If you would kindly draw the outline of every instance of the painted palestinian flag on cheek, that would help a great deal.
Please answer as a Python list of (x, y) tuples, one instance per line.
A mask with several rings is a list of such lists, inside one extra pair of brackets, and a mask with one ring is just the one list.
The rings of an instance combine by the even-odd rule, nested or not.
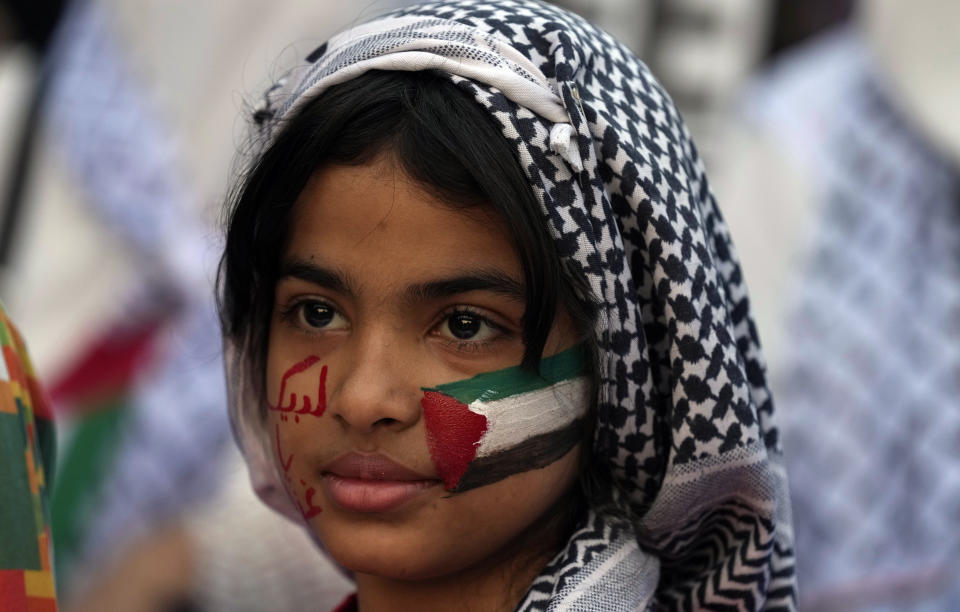
[(429, 450), (447, 491), (460, 492), (496, 482), (514, 474), (544, 467), (566, 454), (582, 437), (583, 419), (590, 404), (590, 383), (585, 373), (586, 359), (580, 346), (541, 360), (539, 374), (522, 370), (519, 366), (482, 374), (469, 379), (423, 389), (422, 403)]

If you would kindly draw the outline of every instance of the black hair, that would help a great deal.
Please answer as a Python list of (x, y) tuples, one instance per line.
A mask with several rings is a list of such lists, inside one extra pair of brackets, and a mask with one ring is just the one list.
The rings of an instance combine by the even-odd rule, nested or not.
[[(589, 302), (576, 296), (588, 293), (574, 278), (564, 274), (537, 200), (524, 174), (515, 150), (488, 112), (447, 77), (429, 71), (407, 72), (372, 71), (332, 88), (308, 102), (280, 127), (272, 142), (247, 171), (231, 199), (225, 251), (221, 261), (219, 303), (224, 335), (250, 349), (256, 371), (263, 372), (276, 279), (294, 204), (311, 175), (324, 164), (359, 165), (390, 152), (405, 172), (424, 188), (456, 208), (465, 208), (488, 204), (500, 215), (513, 239), (523, 270), (526, 295), (522, 334), (525, 347), (522, 367), (536, 369), (560, 303), (564, 306), (587, 342), (591, 339), (597, 309)], [(260, 392), (263, 380), (254, 380)]]

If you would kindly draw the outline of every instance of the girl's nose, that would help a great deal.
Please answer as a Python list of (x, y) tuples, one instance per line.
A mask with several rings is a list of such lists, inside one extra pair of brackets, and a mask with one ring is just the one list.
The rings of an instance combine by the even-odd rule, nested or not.
[(359, 433), (369, 433), (379, 428), (402, 430), (415, 424), (420, 418), (419, 388), (415, 383), (417, 378), (410, 366), (415, 356), (404, 353), (402, 342), (381, 334), (368, 334), (367, 337), (355, 336), (352, 340), (351, 346), (343, 347), (344, 359), (338, 361), (345, 370), (338, 377), (341, 381), (332, 394), (327, 408), (335, 418)]

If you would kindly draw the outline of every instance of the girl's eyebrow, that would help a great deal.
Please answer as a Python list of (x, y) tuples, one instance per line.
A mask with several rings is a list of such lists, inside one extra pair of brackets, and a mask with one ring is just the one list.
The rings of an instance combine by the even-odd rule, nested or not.
[[(522, 303), (526, 300), (526, 292), (523, 284), (499, 270), (491, 269), (477, 269), (464, 271), (453, 276), (411, 285), (403, 292), (406, 300), (410, 303), (439, 299), (473, 291), (488, 291)], [(349, 295), (357, 295), (350, 278), (338, 271), (301, 259), (291, 259), (284, 262), (281, 266), (279, 278), (296, 278), (335, 291)]]
[(278, 278), (295, 278), (335, 291), (349, 295), (355, 294), (348, 277), (333, 269), (328, 268), (300, 259), (295, 258), (283, 262), (279, 273)]
[(513, 278), (498, 270), (485, 270), (481, 269), (467, 271), (458, 275), (414, 285), (406, 290), (407, 299), (412, 302), (443, 298), (473, 291), (489, 291), (521, 303), (525, 302), (526, 294), (524, 285)]

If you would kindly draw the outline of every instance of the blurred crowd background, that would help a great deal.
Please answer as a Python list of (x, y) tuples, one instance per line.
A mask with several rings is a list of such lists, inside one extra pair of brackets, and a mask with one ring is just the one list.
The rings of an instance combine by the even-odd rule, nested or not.
[[(317, 0), (7, 0), (0, 5), (0, 299), (28, 342), (37, 376), (50, 396), (58, 428), (56, 471), (49, 505), (58, 605), (64, 610), (290, 610), (331, 608), (351, 589), (348, 581), (317, 552), (306, 535), (256, 502), (229, 432), (213, 286), (221, 241), (222, 209), (253, 103), (271, 80), (334, 32), (404, 3), (400, 0), (352, 3)], [(949, 0), (566, 0), (559, 2), (612, 32), (648, 63), (685, 114), (742, 259), (780, 416), (791, 481), (802, 610), (960, 610), (960, 122), (960, 5)]]

